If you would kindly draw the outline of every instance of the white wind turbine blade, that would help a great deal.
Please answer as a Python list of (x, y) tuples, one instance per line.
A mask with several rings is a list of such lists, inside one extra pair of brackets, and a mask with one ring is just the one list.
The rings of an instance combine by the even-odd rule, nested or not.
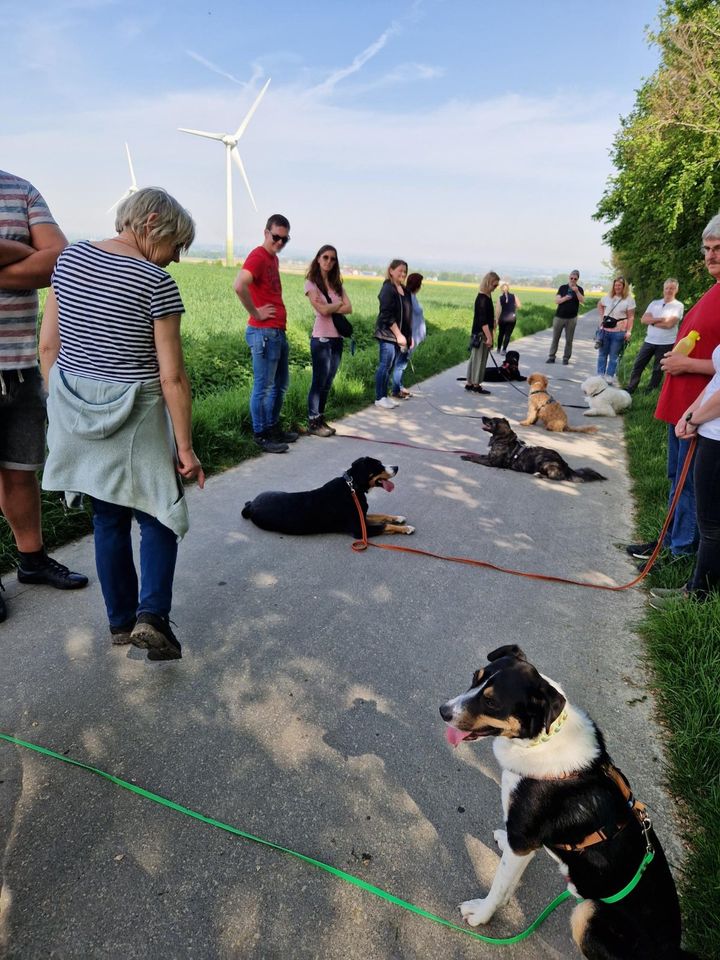
[(194, 135), (216, 140), (222, 141), (225, 135), (218, 133), (213, 133), (191, 129), (185, 128), (178, 128), (179, 131)]
[(121, 203), (127, 198), (132, 195), (135, 191), (131, 189), (125, 190), (125, 193), (105, 212), (109, 213), (113, 211)]
[(234, 135), (235, 142), (237, 142), (243, 134), (263, 97), (270, 83), (270, 77), (264, 85), (258, 96), (251, 107), (248, 113), (238, 128)]
[(236, 147), (232, 147), (231, 154), (235, 162), (239, 168), (255, 211), (257, 212), (257, 207), (240, 155)]
[(128, 192), (136, 192), (138, 188), (129, 148), (128, 144), (126, 141), (125, 146), (131, 178), (131, 185)]

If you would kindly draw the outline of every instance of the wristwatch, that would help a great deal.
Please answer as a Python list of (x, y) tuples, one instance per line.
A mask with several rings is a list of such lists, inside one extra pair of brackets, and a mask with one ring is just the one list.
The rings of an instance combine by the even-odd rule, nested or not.
[(693, 423), (692, 420), (692, 411), (685, 416), (685, 422), (694, 427), (697, 427), (698, 425)]

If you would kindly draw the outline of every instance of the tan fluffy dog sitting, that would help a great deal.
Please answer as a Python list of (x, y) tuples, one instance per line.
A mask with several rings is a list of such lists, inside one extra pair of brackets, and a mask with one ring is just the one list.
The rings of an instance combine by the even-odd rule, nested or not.
[(547, 389), (549, 380), (542, 373), (533, 373), (528, 378), (529, 393), (527, 418), (519, 423), (524, 426), (533, 425), (539, 420), (548, 431), (557, 432), (573, 432), (592, 433), (597, 432), (597, 427), (574, 427), (569, 425), (567, 416), (561, 404), (553, 399)]

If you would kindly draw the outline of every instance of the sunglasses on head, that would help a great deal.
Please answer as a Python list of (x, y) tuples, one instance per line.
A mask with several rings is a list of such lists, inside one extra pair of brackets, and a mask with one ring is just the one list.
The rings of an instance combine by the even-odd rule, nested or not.
[(289, 235), (282, 236), (274, 233), (270, 233), (271, 237), (273, 243), (282, 243), (284, 246), (290, 239)]

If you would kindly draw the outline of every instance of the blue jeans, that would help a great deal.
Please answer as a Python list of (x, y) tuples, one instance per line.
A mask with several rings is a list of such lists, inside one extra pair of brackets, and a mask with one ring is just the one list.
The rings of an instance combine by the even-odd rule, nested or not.
[(392, 374), (392, 395), (396, 397), (400, 395), (403, 385), (402, 381), (403, 375), (409, 363), (413, 350), (407, 350), (403, 351), (399, 350), (395, 362)]
[(375, 383), (376, 381), (376, 400), (380, 400), (387, 395), (390, 375), (400, 351), (398, 345), (394, 342), (379, 340), (379, 362), (376, 372)]
[[(153, 517), (141, 511), (92, 498), (96, 566), (110, 625), (116, 627), (131, 623), (140, 612), (152, 613), (162, 617), (169, 616), (172, 600), (172, 591), (178, 544), (175, 534)], [(140, 555), (140, 590), (133, 556), (131, 533), (131, 524), (133, 512), (139, 524), (141, 532)]]
[(283, 400), (289, 384), (288, 347), (285, 331), (277, 328), (257, 328), (248, 326), (245, 335), (246, 341), (251, 351), (254, 381), (250, 401), (250, 410), (254, 433), (261, 434), (278, 423)]
[(606, 374), (611, 377), (615, 376), (619, 357), (621, 351), (625, 340), (625, 332), (604, 329), (602, 342), (598, 352), (597, 363), (597, 373), (602, 376)]
[(342, 358), (343, 346), (343, 341), (341, 337), (324, 338), (311, 337), (310, 348), (312, 363), (312, 381), (308, 397), (308, 416), (311, 421), (324, 414), (328, 395)]
[[(666, 535), (664, 543), (674, 555), (692, 554), (697, 550), (698, 534), (693, 464), (690, 468), (677, 504), (670, 527)], [(668, 460), (667, 471), (671, 484), (669, 503), (673, 498), (689, 447), (689, 441), (678, 439), (675, 434), (674, 425), (670, 424), (668, 428)]]

